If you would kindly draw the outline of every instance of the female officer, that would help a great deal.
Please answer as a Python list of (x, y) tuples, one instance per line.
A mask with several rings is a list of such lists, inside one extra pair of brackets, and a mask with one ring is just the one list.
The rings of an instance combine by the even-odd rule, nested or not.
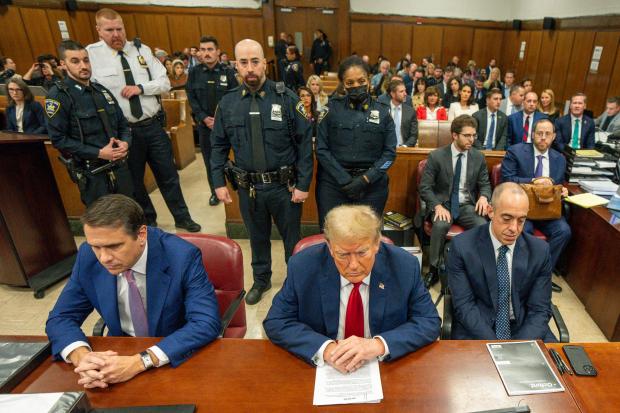
[(358, 56), (351, 56), (343, 61), (339, 68), (338, 77), (345, 90), (345, 96), (335, 96), (330, 99), (327, 112), (322, 113), (318, 120), (317, 143), (316, 155), (318, 160), (317, 181), (316, 191), (320, 225), (322, 229), (325, 216), (329, 210), (339, 205), (351, 203), (370, 205), (381, 217), (388, 195), (388, 177), (386, 172), (395, 159), (396, 137), (394, 123), (390, 114), (390, 107), (372, 100), (369, 93), (369, 68)]
[(303, 66), (300, 61), (300, 54), (298, 48), (293, 45), (292, 46), (288, 46), (286, 52), (287, 64), (285, 67), (284, 82), (287, 87), (293, 91), (297, 91), (298, 88), (305, 85), (303, 74)]

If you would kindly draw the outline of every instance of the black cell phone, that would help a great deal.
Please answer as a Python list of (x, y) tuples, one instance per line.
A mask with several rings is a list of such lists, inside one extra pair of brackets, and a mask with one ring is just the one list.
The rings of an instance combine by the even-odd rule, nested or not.
[(563, 350), (571, 365), (575, 374), (582, 376), (597, 376), (597, 372), (587, 354), (582, 346), (572, 345), (564, 345)]

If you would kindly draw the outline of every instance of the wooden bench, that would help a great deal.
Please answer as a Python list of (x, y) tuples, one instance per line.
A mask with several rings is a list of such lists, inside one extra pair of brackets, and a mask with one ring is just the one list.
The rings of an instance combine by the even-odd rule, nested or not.
[(176, 167), (180, 170), (184, 168), (196, 159), (194, 143), (193, 130), (189, 116), (188, 109), (189, 105), (186, 98), (184, 99), (162, 99), (162, 106), (166, 114), (166, 124), (165, 129), (171, 138), (173, 151)]
[(418, 147), (423, 148), (436, 148), (444, 146), (451, 143), (452, 139), (450, 130), (451, 122), (447, 121), (419, 120), (418, 123)]

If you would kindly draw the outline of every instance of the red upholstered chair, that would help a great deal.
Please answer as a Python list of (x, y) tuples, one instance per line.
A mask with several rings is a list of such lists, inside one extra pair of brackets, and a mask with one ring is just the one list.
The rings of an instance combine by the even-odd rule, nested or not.
[[(322, 233), (320, 234), (312, 235), (304, 238), (299, 241), (294, 248), (293, 255), (297, 253), (302, 250), (314, 245), (320, 244), (326, 242), (324, 235)], [(381, 241), (387, 244), (394, 245), (393, 241), (389, 238), (385, 236), (381, 236)]]

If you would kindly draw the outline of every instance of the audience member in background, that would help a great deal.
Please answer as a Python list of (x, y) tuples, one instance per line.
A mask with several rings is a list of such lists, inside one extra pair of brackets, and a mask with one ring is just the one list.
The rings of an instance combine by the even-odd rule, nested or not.
[[(411, 62), (405, 59), (401, 59), (397, 64), (395, 70), (396, 74), (402, 77), (406, 74), (408, 73), (408, 68), (412, 65)], [(418, 65), (413, 64), (416, 69)]]
[(507, 99), (510, 95), (511, 88), (514, 86), (515, 82), (515, 74), (513, 70), (507, 70), (504, 75), (504, 82), (501, 89), (503, 95), (502, 99)]
[(486, 96), (487, 90), (484, 86), (484, 78), (481, 76), (477, 76), (474, 81), (475, 85), (473, 92), (474, 102), (478, 104), (479, 108), (484, 108), (486, 105)]
[(390, 100), (387, 104), (390, 108), (390, 113), (394, 121), (395, 129), (397, 140), (397, 146), (404, 146), (413, 147), (417, 144), (418, 126), (417, 119), (411, 104), (405, 103), (408, 97), (403, 81), (396, 79), (392, 79), (389, 84), (388, 89)]
[(555, 96), (553, 90), (549, 89), (544, 89), (541, 93), (537, 109), (546, 115), (553, 123), (560, 115), (560, 110), (555, 105)]
[(183, 89), (187, 81), (187, 75), (185, 65), (182, 60), (173, 60), (173, 72), (172, 76), (169, 76), (170, 83), (172, 89)]
[(497, 67), (496, 60), (495, 58), (492, 58), (489, 62), (486, 69), (488, 74), (489, 73), (493, 70), (492, 69)]
[(166, 69), (167, 74), (169, 78), (173, 76), (174, 75), (173, 66), (173, 61), (171, 58), (167, 57), (166, 57), (163, 62), (164, 66)]
[(362, 58), (363, 62), (369, 66), (370, 68), (370, 59), (368, 55), (363, 55)]
[(413, 87), (414, 83), (416, 79), (415, 76), (415, 72), (416, 74), (418, 68), (416, 64), (414, 63), (410, 63), (407, 68), (405, 73), (403, 73), (401, 77), (402, 77), (408, 95), (412, 95)]
[(281, 32), (275, 46), (276, 63), (278, 70), (278, 79), (283, 82), (285, 69), (287, 64), (286, 55), (286, 51), (288, 46), (287, 41), (287, 35), (285, 32)]
[(448, 113), (448, 120), (451, 121), (457, 117), (461, 115), (472, 115), (480, 109), (477, 103), (475, 103), (473, 95), (473, 91), (470, 85), (463, 85), (459, 92), (459, 101), (453, 102), (450, 105)]
[(522, 86), (514, 83), (510, 90), (510, 93), (507, 99), (503, 99), (500, 108), (500, 110), (509, 116), (522, 110), (523, 108), (523, 103), (525, 92)]
[(561, 152), (566, 144), (575, 149), (587, 149), (594, 148), (595, 144), (595, 128), (593, 119), (583, 113), (586, 108), (587, 96), (582, 93), (575, 93), (570, 99), (569, 113), (559, 118), (555, 122), (555, 129), (557, 136), (553, 146)]
[(430, 87), (426, 88), (425, 92), (424, 101), (424, 105), (420, 106), (416, 109), (417, 119), (420, 120), (448, 120), (447, 112), (445, 108), (439, 104), (439, 94), (437, 89), (434, 85)]
[(477, 129), (477, 138), (473, 144), (477, 149), (494, 150), (505, 150), (507, 141), (508, 131), (508, 123), (506, 114), (499, 110), (501, 103), (501, 91), (498, 89), (491, 89), (486, 96), (486, 107), (478, 111), (472, 115), (478, 122)]
[(6, 83), (7, 106), (6, 110), (7, 124), (7, 131), (28, 133), (29, 134), (47, 134), (47, 129), (46, 120), (43, 109), (40, 103), (36, 101), (26, 83), (18, 77), (13, 77)]
[(425, 92), (427, 86), (427, 82), (425, 78), (420, 78), (415, 81), (414, 85), (414, 89), (412, 99), (412, 103), (413, 107), (417, 110), (417, 107), (424, 106)]
[(476, 66), (476, 62), (473, 60), (469, 60), (465, 69), (465, 71), (469, 71), (471, 74), (474, 79), (478, 74), (479, 73), (477, 68)]
[[(54, 82), (61, 80), (60, 74), (55, 72), (49, 62), (44, 61), (40, 63), (34, 63), (27, 73), (23, 75), (22, 79), (30, 86), (41, 86), (49, 90), (54, 84)], [(35, 73), (40, 74), (38, 77), (33, 76)]]
[(459, 67), (459, 62), (460, 60), (458, 56), (453, 56), (449, 63), (445, 66), (448, 67), (455, 68)]
[(199, 47), (195, 46), (190, 47), (190, 48), (188, 56), (189, 56), (189, 60), (188, 69), (197, 65), (201, 63), (200, 62), (198, 55), (198, 48)]
[(429, 63), (426, 67), (426, 74), (427, 86), (432, 86), (436, 85), (438, 82), (436, 75), (440, 80), (442, 77), (442, 73), (443, 73), (440, 67), (436, 67), (433, 63)]
[(430, 56), (426, 56), (422, 58), (421, 66), (425, 69), (426, 69), (429, 64), (432, 64), (432, 59)]
[(527, 78), (526, 78), (522, 80), (521, 84), (524, 88), (526, 94), (527, 93), (531, 91), (533, 91), (533, 82), (531, 79)]
[(9, 57), (4, 57), (0, 56), (0, 83), (5, 83), (16, 74), (16, 65), (14, 61)]
[(286, 36), (286, 41), (288, 46), (295, 45), (296, 45), (294, 38), (292, 34), (288, 33)]
[(389, 76), (390, 66), (390, 62), (387, 60), (382, 60), (379, 65), (379, 69), (377, 73), (372, 77), (371, 82), (371, 89), (376, 90), (379, 85)]
[[(442, 80), (437, 83), (436, 86), (442, 100), (445, 96), (445, 95), (450, 93), (450, 92), (454, 86), (450, 86), (450, 81), (454, 76), (454, 72), (452, 67), (446, 67), (444, 71), (443, 70)], [(459, 89), (460, 87), (460, 81), (459, 83)]]
[(379, 55), (377, 59), (377, 61), (371, 68), (371, 74), (374, 75), (378, 73), (379, 73), (380, 69), (381, 62), (386, 59), (383, 57), (385, 56)]
[(609, 133), (610, 134), (620, 134), (620, 117), (618, 114), (620, 111), (620, 96), (614, 96), (607, 99), (606, 106), (606, 111), (598, 117), (595, 121), (595, 125), (601, 130)]
[(287, 47), (286, 54), (287, 64), (284, 73), (284, 82), (287, 87), (293, 91), (296, 91), (300, 86), (304, 86), (305, 84), (303, 73), (303, 66), (300, 60), (301, 58), (298, 48), (293, 45)]
[(329, 70), (329, 60), (332, 54), (332, 48), (326, 34), (322, 30), (318, 29), (314, 33), (315, 38), (312, 45), (310, 59), (316, 75), (320, 75)]
[(488, 77), (488, 73), (486, 69), (487, 68), (481, 68), (479, 71), (479, 76), (484, 82)]
[[(381, 84), (381, 89), (377, 91), (381, 94), (377, 98), (378, 101), (390, 107), (390, 102), (392, 98), (390, 91), (390, 83), (395, 80), (404, 83), (402, 78), (398, 75), (392, 75)], [(404, 103), (412, 107), (412, 103), (411, 96), (405, 93)]]
[(155, 47), (153, 53), (154, 56), (163, 64), (168, 57), (168, 53), (165, 50)]
[(307, 119), (312, 125), (312, 137), (316, 139), (316, 126), (319, 114), (319, 110), (317, 109), (317, 105), (314, 94), (312, 92), (309, 87), (304, 86), (299, 87), (297, 92), (300, 100), (303, 104), (305, 115)]
[(470, 85), (472, 87), (472, 91), (474, 87), (475, 89), (475, 82), (474, 77), (470, 71), (469, 70), (465, 70), (462, 75), (461, 80), (462, 85), (466, 84)]
[(429, 153), (419, 188), (420, 199), (425, 202), (425, 218), (432, 221), (429, 254), (429, 271), (425, 278), (425, 284), (428, 289), (438, 280), (438, 266), (445, 242), (445, 238), (452, 224), (456, 223), (467, 229), (486, 223), (488, 201), (491, 197), (491, 189), (484, 154), (472, 147), (476, 136), (477, 121), (469, 115), (463, 115), (456, 118), (451, 125), (452, 143)]
[(328, 102), (328, 96), (323, 89), (323, 85), (322, 81), (318, 75), (310, 75), (307, 81), (306, 86), (312, 93), (314, 97), (314, 101), (316, 102), (316, 110), (320, 111), (327, 106)]
[(229, 57), (227, 53), (225, 52), (221, 52), (220, 57), (220, 63), (224, 66), (231, 67), (231, 62), (229, 61)]
[(501, 89), (502, 86), (501, 81), (501, 72), (499, 68), (495, 67), (491, 69), (489, 77), (484, 83), (484, 87), (488, 90), (489, 90), (494, 88)]
[(509, 129), (508, 132), (509, 146), (519, 143), (532, 143), (532, 136), (533, 126), (541, 119), (545, 119), (548, 117), (537, 110), (538, 102), (538, 95), (534, 92), (529, 92), (525, 94), (523, 106), (523, 110), (508, 116)]
[(442, 100), (442, 104), (447, 110), (453, 102), (460, 102), (460, 94), (461, 84), (459, 79), (455, 77), (451, 77), (448, 82), (449, 87), (448, 91), (443, 94)]

